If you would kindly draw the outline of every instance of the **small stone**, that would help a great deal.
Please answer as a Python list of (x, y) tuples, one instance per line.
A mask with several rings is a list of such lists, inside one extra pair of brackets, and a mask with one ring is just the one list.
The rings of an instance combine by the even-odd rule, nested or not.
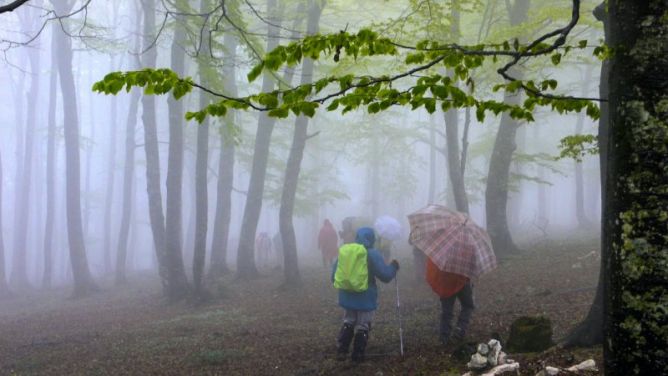
[(497, 364), (501, 365), (502, 364), (506, 364), (507, 362), (507, 355), (505, 352), (501, 351), (498, 356), (497, 359)]
[(471, 359), (469, 363), (467, 363), (467, 367), (472, 370), (480, 370), (486, 368), (488, 364), (487, 363), (487, 358), (477, 353), (476, 353), (471, 356)]
[(548, 366), (545, 369), (545, 374), (549, 376), (554, 376), (558, 374), (559, 373), (559, 369), (554, 367)]
[(488, 345), (483, 343), (480, 343), (477, 348), (477, 352), (482, 355), (485, 356), (489, 353), (490, 350)]
[(499, 364), (498, 359), (499, 354), (501, 351), (501, 346), (499, 341), (494, 339), (493, 339), (488, 342), (488, 345), (490, 349), (489, 353), (487, 355), (487, 360), (488, 364), (494, 367), (495, 366)]

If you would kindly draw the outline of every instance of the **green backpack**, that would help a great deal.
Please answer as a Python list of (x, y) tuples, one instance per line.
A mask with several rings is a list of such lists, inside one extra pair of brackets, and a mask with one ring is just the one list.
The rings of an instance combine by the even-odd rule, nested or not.
[(340, 246), (339, 253), (334, 279), (334, 288), (355, 292), (362, 292), (368, 289), (368, 280), (369, 276), (367, 260), (367, 250), (363, 245), (356, 243), (350, 243)]

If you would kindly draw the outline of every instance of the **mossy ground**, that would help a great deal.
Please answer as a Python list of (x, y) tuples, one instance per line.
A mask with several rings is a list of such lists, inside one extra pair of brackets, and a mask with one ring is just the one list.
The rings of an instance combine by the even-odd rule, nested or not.
[[(322, 268), (303, 268), (304, 286), (301, 290), (280, 290), (281, 274), (276, 270), (250, 282), (234, 281), (231, 275), (212, 288), (215, 298), (209, 305), (193, 306), (187, 303), (169, 305), (162, 298), (155, 278), (137, 276), (124, 288), (109, 287), (93, 297), (76, 300), (67, 299), (68, 290), (59, 290), (49, 293), (34, 291), (0, 302), (0, 374), (37, 375), (190, 375), (333, 375), (344, 374), (375, 375), (406, 374), (413, 375), (462, 374), (467, 360), (456, 359), (452, 354), (455, 346), (441, 347), (437, 337), (439, 302), (426, 284), (416, 282), (413, 276), (410, 253), (406, 251), (399, 277), (406, 356), (400, 357), (394, 282), (381, 287), (380, 308), (376, 314), (367, 353), (368, 360), (360, 365), (335, 360), (335, 339), (340, 323), (341, 311), (336, 302), (336, 293), (329, 281), (329, 271)], [(511, 258), (477, 282), (474, 289), (477, 307), (467, 341), (487, 341), (495, 331), (506, 339), (512, 321), (522, 315), (544, 315), (553, 321), (555, 340), (562, 336), (586, 314), (594, 294), (598, 272), (598, 259), (590, 253), (598, 248), (595, 241), (545, 242)], [(601, 348), (570, 350), (552, 348), (541, 354), (509, 354), (520, 362), (523, 375), (534, 375), (545, 365), (568, 366), (592, 357), (601, 364)]]

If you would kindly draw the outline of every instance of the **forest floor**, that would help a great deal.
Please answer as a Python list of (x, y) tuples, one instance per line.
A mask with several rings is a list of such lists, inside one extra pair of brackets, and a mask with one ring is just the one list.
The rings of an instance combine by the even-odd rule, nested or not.
[[(367, 350), (367, 361), (359, 365), (335, 360), (335, 338), (339, 330), (342, 311), (337, 304), (337, 295), (330, 282), (328, 269), (312, 267), (303, 269), (304, 288), (297, 290), (280, 290), (281, 276), (279, 271), (266, 272), (263, 277), (248, 282), (234, 281), (232, 276), (224, 278), (212, 291), (215, 298), (207, 305), (194, 306), (186, 303), (168, 305), (162, 298), (156, 278), (138, 276), (122, 289), (109, 287), (92, 297), (72, 300), (65, 289), (47, 293), (34, 291), (0, 302), (0, 374), (5, 375), (200, 375), (349, 375), (462, 375), (469, 355), (458, 359), (452, 348), (439, 345), (437, 332), (440, 303), (425, 283), (415, 281), (410, 253), (406, 252), (399, 275), (405, 354), (400, 356), (395, 283), (381, 286), (380, 302)], [(552, 322), (556, 341), (585, 316), (593, 298), (599, 269), (597, 241), (545, 241), (507, 260), (494, 271), (480, 278), (474, 289), (477, 307), (467, 341), (489, 341), (491, 333), (498, 333), (505, 339), (512, 321), (522, 315), (546, 315)], [(603, 356), (600, 348), (566, 350), (555, 347), (542, 353), (508, 355), (521, 363), (521, 374), (533, 376), (546, 365), (567, 367), (593, 357), (599, 366)]]

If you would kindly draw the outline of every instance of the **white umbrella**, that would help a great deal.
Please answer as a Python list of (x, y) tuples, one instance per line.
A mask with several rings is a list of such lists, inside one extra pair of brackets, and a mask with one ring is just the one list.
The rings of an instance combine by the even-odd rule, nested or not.
[(378, 235), (383, 238), (392, 241), (398, 241), (401, 237), (401, 224), (394, 218), (386, 215), (377, 218), (374, 224), (374, 227)]

